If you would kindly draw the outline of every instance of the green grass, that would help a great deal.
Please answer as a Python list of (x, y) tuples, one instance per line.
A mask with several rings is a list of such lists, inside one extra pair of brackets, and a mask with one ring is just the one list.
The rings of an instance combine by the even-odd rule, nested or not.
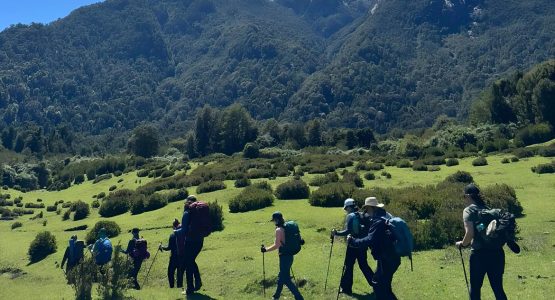
[[(274, 210), (281, 210), (287, 219), (297, 220), (307, 243), (296, 258), (293, 267), (296, 277), (306, 279), (307, 283), (301, 290), (306, 299), (334, 299), (340, 275), (345, 247), (340, 241), (334, 245), (327, 294), (323, 290), (329, 251), (329, 230), (340, 225), (343, 214), (341, 208), (327, 208), (311, 207), (306, 200), (275, 201), (274, 206), (252, 212), (233, 214), (227, 213), (227, 202), (239, 193), (240, 189), (233, 188), (233, 181), (226, 181), (227, 189), (200, 195), (202, 201), (217, 201), (224, 205), (226, 230), (211, 235), (205, 241), (205, 247), (197, 260), (203, 276), (203, 295), (218, 299), (262, 299), (262, 256), (259, 250), (260, 244), (272, 244), (274, 226), (267, 221)], [(507, 293), (510, 299), (551, 299), (555, 292), (555, 258), (553, 254), (555, 221), (555, 174), (537, 175), (529, 169), (537, 164), (549, 162), (547, 158), (535, 157), (508, 164), (501, 164), (502, 156), (488, 157), (489, 166), (473, 167), (470, 158), (460, 160), (460, 165), (451, 167), (442, 166), (439, 172), (420, 172), (392, 167), (385, 168), (392, 176), (391, 180), (383, 177), (373, 181), (364, 181), (365, 186), (397, 187), (437, 183), (458, 170), (465, 170), (471, 173), (479, 184), (484, 186), (499, 183), (506, 183), (515, 188), (518, 197), (524, 207), (526, 216), (518, 220), (523, 251), (519, 256), (507, 251), (507, 262), (504, 280)], [(44, 210), (45, 218), (32, 221), (27, 215), (20, 219), (24, 226), (13, 231), (9, 228), (12, 222), (0, 221), (0, 269), (13, 266), (27, 273), (12, 280), (7, 274), (0, 275), (0, 299), (73, 299), (73, 290), (66, 284), (61, 270), (54, 268), (55, 262), (60, 262), (71, 233), (62, 230), (87, 223), (90, 229), (100, 218), (96, 209), (92, 209), (92, 214), (83, 221), (62, 221), (61, 215)], [(400, 299), (468, 299), (458, 251), (451, 247), (446, 249), (420, 252), (414, 255), (414, 272), (410, 271), (409, 263), (405, 258), (394, 278), (393, 288)], [(114, 244), (125, 244), (130, 236), (127, 231), (136, 226), (145, 229), (141, 234), (147, 239), (153, 256), (158, 242), (166, 243), (171, 229), (148, 229), (163, 226), (170, 226), (173, 218), (182, 216), (182, 202), (176, 202), (158, 210), (134, 216), (126, 214), (111, 218), (122, 227), (122, 235), (113, 239)], [(111, 185), (133, 189), (139, 186), (135, 172), (94, 184), (87, 182), (59, 192), (36, 191), (22, 194), (16, 191), (8, 191), (15, 197), (21, 194), (26, 202), (41, 198), (47, 206), (57, 200), (74, 201), (79, 199), (91, 203), (93, 195), (107, 191)], [(148, 284), (140, 291), (131, 291), (130, 295), (138, 299), (181, 299), (178, 289), (171, 290), (167, 287), (166, 272), (169, 253), (159, 253), (152, 269)], [(57, 238), (58, 252), (35, 264), (28, 266), (27, 249), (35, 234), (42, 230), (50, 230)], [(354, 292), (361, 295), (358, 299), (373, 299), (360, 271), (355, 271)], [(266, 278), (275, 278), (278, 270), (276, 253), (267, 253), (266, 258)], [(494, 299), (486, 279), (483, 291), (483, 299)], [(139, 277), (141, 282), (154, 257), (144, 263)], [(275, 187), (290, 178), (278, 178), (269, 182)], [(79, 238), (84, 238), (86, 232), (77, 232)], [(152, 179), (140, 178), (142, 185)], [(302, 179), (308, 182), (313, 175), (307, 175)], [(270, 296), (275, 287), (270, 287), (266, 292)], [(44, 219), (48, 222), (46, 228), (42, 224)], [(287, 300), (292, 296), (285, 290)], [(117, 183), (119, 178), (125, 179), (122, 183)], [(370, 258), (371, 267), (376, 263)], [(188, 192), (195, 193), (193, 186)], [(468, 257), (466, 253), (465, 258), (468, 268)]]

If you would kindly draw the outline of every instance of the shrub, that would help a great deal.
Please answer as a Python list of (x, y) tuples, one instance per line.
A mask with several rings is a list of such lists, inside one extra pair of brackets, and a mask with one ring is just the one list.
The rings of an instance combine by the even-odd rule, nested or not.
[(475, 166), (484, 166), (488, 165), (487, 159), (484, 157), (478, 157), (472, 161), (472, 165)]
[(369, 165), (370, 170), (380, 170), (384, 169), (384, 165), (381, 163), (373, 163)]
[(446, 161), (446, 166), (454, 166), (459, 165), (459, 163), (458, 159), (454, 158), (448, 158)]
[(367, 171), (371, 170), (370, 167), (370, 165), (366, 162), (360, 162), (355, 166), (355, 170), (358, 171)]
[(101, 199), (105, 197), (106, 195), (106, 193), (104, 192), (100, 192), (97, 196), (98, 199)]
[(229, 209), (231, 213), (244, 212), (258, 209), (270, 206), (274, 203), (273, 202), (274, 198), (271, 192), (267, 190), (258, 188), (252, 185), (240, 191), (242, 192), (234, 198), (230, 200), (229, 205)]
[(260, 150), (258, 145), (255, 143), (246, 143), (243, 150), (243, 156), (246, 158), (258, 158), (260, 154)]
[(145, 169), (141, 169), (143, 170), (140, 170), (137, 172), (137, 176), (140, 177), (147, 177), (149, 173), (150, 170)]
[(179, 189), (179, 190), (167, 193), (166, 196), (168, 202), (175, 202), (179, 201), (184, 200), (189, 196), (188, 191), (185, 189)]
[(130, 210), (131, 214), (135, 215), (143, 213), (145, 210), (145, 202), (146, 196), (142, 194), (137, 194), (129, 200)]
[(221, 231), (223, 231), (224, 227), (225, 227), (223, 223), (224, 218), (223, 215), (223, 210), (222, 205), (218, 204), (217, 200), (214, 202), (210, 202), (208, 203), (210, 218), (211, 218), (212, 232)]
[(555, 162), (553, 162), (549, 164), (541, 164), (534, 167), (532, 167), (532, 171), (538, 174), (555, 173)]
[(408, 168), (412, 167), (412, 166), (411, 162), (407, 159), (401, 159), (403, 160), (399, 160), (396, 165), (399, 168)]
[(307, 184), (303, 181), (294, 179), (283, 183), (278, 186), (276, 190), (275, 194), (277, 198), (282, 200), (293, 199), (304, 199), (309, 197), (310, 190)]
[(145, 200), (145, 206), (144, 211), (151, 211), (159, 209), (166, 206), (168, 202), (166, 198), (159, 194), (153, 194)]
[(369, 172), (365, 174), (364, 177), (367, 180), (375, 180), (376, 178), (375, 174), (371, 172)]
[(86, 203), (80, 200), (79, 200), (72, 205), (73, 211), (75, 211), (73, 218), (74, 221), (76, 221), (84, 219), (90, 214), (90, 209), (89, 204)]
[(527, 126), (527, 127), (523, 128), (516, 134), (515, 139), (517, 143), (525, 146), (548, 141), (553, 137), (553, 131), (550, 125), (545, 123), (533, 124)]
[(117, 189), (117, 186), (115, 185), (113, 185), (109, 187), (109, 191), (113, 191)]
[(117, 170), (113, 172), (113, 173), (115, 177), (119, 177), (119, 176), (123, 175), (123, 172), (121, 170)]
[(53, 205), (51, 206), (47, 206), (46, 209), (47, 212), (55, 212), (57, 209), (57, 205)]
[(380, 174), (383, 176), (387, 178), (387, 179), (391, 179), (392, 177), (392, 175), (388, 172), (384, 171)]
[(309, 200), (309, 202), (312, 206), (331, 207), (340, 207), (343, 205), (343, 201), (351, 195), (356, 188), (357, 187), (350, 183), (332, 183), (321, 186), (318, 190), (311, 193)]
[(508, 158), (503, 158), (501, 161), (502, 164), (506, 164), (510, 163), (510, 159)]
[(239, 178), (234, 182), (234, 186), (237, 188), (240, 188), (245, 187), (251, 185), (251, 180), (247, 178)]
[(520, 159), (519, 158), (515, 156), (516, 157), (511, 157), (511, 162), (519, 162)]
[(441, 169), (441, 167), (437, 165), (431, 165), (433, 166), (429, 166), (428, 169), (429, 172), (433, 172), (440, 171)]
[(103, 217), (110, 217), (122, 214), (128, 211), (130, 206), (130, 202), (136, 193), (130, 190), (122, 189), (109, 194), (103, 201), (99, 209), (99, 214)]
[(68, 209), (68, 210), (65, 211), (62, 217), (63, 222), (64, 221), (69, 220), (71, 212), (72, 211)]
[(497, 184), (483, 188), (481, 192), (485, 199), (485, 201), (489, 207), (501, 208), (506, 210), (518, 217), (522, 217), (523, 208), (521, 204), (517, 199), (516, 194), (513, 188), (505, 184)]
[(553, 145), (549, 147), (544, 147), (539, 150), (538, 153), (540, 156), (545, 157), (555, 157), (555, 146)]
[(40, 209), (45, 208), (45, 204), (43, 203), (36, 204), (34, 203), (25, 203), (24, 207), (27, 208)]
[(88, 227), (88, 225), (84, 224), (86, 225), (80, 225), (75, 227), (67, 228), (69, 229), (64, 229), (65, 232), (69, 232), (76, 231), (86, 230)]
[(337, 173), (335, 172), (330, 172), (323, 175), (318, 175), (313, 178), (309, 183), (310, 186), (321, 186), (328, 183), (337, 182), (339, 181), (339, 177)]
[(446, 163), (444, 158), (442, 157), (431, 157), (424, 159), (423, 162), (426, 165), (442, 165)]
[(517, 149), (513, 151), (513, 154), (518, 158), (526, 158), (535, 156), (533, 151), (529, 149), (521, 148), (522, 149)]
[(219, 190), (222, 190), (226, 188), (226, 185), (221, 181), (209, 181), (207, 182), (201, 183), (196, 189), (196, 193), (198, 194), (211, 192)]
[(84, 182), (85, 181), (85, 177), (84, 174), (78, 174), (75, 176), (74, 183), (75, 184), (80, 184)]
[(121, 233), (121, 229), (117, 223), (113, 221), (108, 221), (104, 220), (106, 221), (101, 221), (97, 222), (94, 226), (87, 234), (86, 239), (86, 243), (90, 245), (91, 244), (92, 244), (99, 238), (98, 233), (101, 228), (105, 228), (107, 233), (107, 236), (111, 238), (117, 236)]
[(132, 265), (127, 256), (118, 251), (113, 251), (113, 257), (110, 264), (110, 268), (107, 268), (97, 276), (98, 280), (97, 292), (101, 299), (128, 299), (125, 296), (126, 292), (132, 284), (129, 275), (132, 269)]
[(96, 199), (94, 200), (93, 200), (91, 204), (92, 208), (95, 208), (96, 209), (100, 207), (100, 202)]
[(99, 176), (94, 179), (93, 184), (95, 184), (101, 181), (110, 179), (112, 178), (112, 174), (104, 174)]
[(45, 231), (37, 234), (37, 235), (30, 245), (28, 251), (29, 258), (31, 263), (37, 262), (43, 259), (49, 255), (56, 252), (57, 248), (56, 240), (53, 234), (47, 231)]
[(164, 170), (161, 175), (162, 178), (167, 178), (175, 175), (175, 171), (169, 170)]
[(456, 183), (461, 183), (468, 184), (474, 182), (474, 180), (471, 174), (465, 171), (457, 171), (457, 172), (453, 174), (446, 177), (445, 182)]
[(259, 181), (261, 182), (253, 183), (251, 186), (251, 187), (268, 191), (271, 193), (273, 193), (273, 189), (271, 185), (266, 181)]
[(354, 184), (357, 187), (362, 188), (364, 185), (363, 181), (359, 174), (355, 172), (347, 172), (343, 175), (342, 182)]
[(415, 171), (427, 171), (428, 169), (428, 167), (421, 161), (415, 161), (413, 164), (412, 169)]
[(21, 227), (24, 225), (21, 222), (17, 221), (11, 224), (11, 229), (13, 230), (17, 228)]

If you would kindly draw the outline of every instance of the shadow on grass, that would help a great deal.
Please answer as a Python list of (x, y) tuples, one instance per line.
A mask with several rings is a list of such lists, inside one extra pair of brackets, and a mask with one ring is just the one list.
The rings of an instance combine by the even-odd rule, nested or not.
[(199, 293), (194, 293), (196, 294), (188, 295), (184, 298), (186, 299), (197, 300), (216, 300), (216, 298), (213, 298), (207, 295), (206, 295)]
[(362, 294), (355, 293), (351, 294), (351, 296), (352, 299), (363, 300), (376, 300), (374, 293), (368, 294)]

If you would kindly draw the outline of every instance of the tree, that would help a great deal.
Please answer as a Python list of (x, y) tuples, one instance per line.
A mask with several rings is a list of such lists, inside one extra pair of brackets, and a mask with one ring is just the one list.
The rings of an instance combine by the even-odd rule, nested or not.
[(131, 137), (128, 142), (128, 151), (136, 155), (141, 156), (146, 158), (151, 157), (157, 154), (159, 150), (159, 135), (155, 127), (151, 125), (141, 125), (135, 128)]
[(195, 119), (194, 134), (194, 141), (195, 139), (194, 147), (197, 153), (202, 156), (206, 155), (212, 151), (214, 147), (214, 143), (218, 130), (219, 125), (216, 117), (216, 113), (210, 106), (205, 106), (198, 112)]
[(307, 132), (307, 141), (308, 145), (313, 146), (321, 146), (322, 144), (322, 127), (320, 121), (317, 119), (308, 122), (306, 130)]
[(229, 154), (241, 151), (246, 143), (254, 141), (257, 135), (257, 129), (254, 124), (254, 122), (249, 114), (243, 107), (238, 104), (234, 104), (223, 111), (223, 120), (221, 128), (222, 152)]

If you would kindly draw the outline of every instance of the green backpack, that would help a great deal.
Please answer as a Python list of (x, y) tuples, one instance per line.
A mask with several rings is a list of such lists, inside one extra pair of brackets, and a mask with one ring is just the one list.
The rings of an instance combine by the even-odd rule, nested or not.
[(287, 255), (296, 255), (301, 249), (301, 237), (299, 228), (296, 222), (292, 221), (287, 221), (289, 222), (285, 222), (283, 227), (285, 232), (285, 244), (280, 247), (280, 253)]

